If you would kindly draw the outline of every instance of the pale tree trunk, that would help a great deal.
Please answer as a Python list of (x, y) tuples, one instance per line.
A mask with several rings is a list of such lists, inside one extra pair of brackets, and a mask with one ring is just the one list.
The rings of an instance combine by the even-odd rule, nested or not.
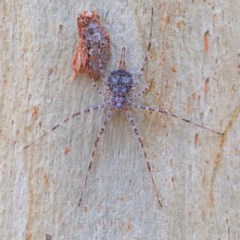
[[(150, 239), (203, 239), (240, 239), (240, 173), (239, 115), (240, 111), (240, 0), (226, 1), (110, 1), (10, 1), (2, 0), (0, 5), (1, 31), (0, 54), (1, 58), (0, 119), (0, 239), (50, 239)], [(185, 122), (158, 114), (134, 110), (133, 114), (144, 141), (147, 157), (153, 169), (152, 173), (162, 198), (163, 208), (159, 207), (141, 148), (123, 116), (116, 114), (100, 141), (95, 162), (87, 183), (81, 208), (78, 204), (81, 190), (96, 136), (104, 117), (104, 111), (90, 113), (72, 120), (23, 151), (23, 147), (74, 112), (101, 103), (103, 99), (92, 86), (89, 78), (81, 76), (74, 82), (70, 82), (72, 57), (78, 39), (76, 21), (78, 14), (85, 9), (96, 10), (100, 16), (104, 26), (110, 34), (112, 55), (106, 73), (116, 68), (122, 46), (127, 47), (126, 58), (128, 69), (132, 74), (137, 74), (142, 64), (148, 43), (152, 7), (154, 7), (154, 19), (151, 58), (140, 87), (153, 78), (153, 83), (149, 92), (139, 100), (142, 104), (160, 106), (206, 127), (225, 134), (220, 135)]]

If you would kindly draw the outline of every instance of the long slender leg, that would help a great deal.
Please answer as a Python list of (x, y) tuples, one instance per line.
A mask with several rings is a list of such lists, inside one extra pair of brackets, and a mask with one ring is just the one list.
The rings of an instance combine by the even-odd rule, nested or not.
[(127, 70), (126, 69), (125, 54), (125, 47), (123, 47), (122, 50), (120, 58), (117, 69)]
[[(101, 75), (104, 85), (107, 86), (108, 83), (104, 68), (104, 65), (100, 59), (98, 60), (98, 64)], [(101, 54), (99, 51), (99, 56)]]
[(138, 109), (150, 111), (148, 112), (158, 112), (174, 118), (179, 119), (187, 123), (189, 123), (196, 126), (201, 128), (207, 130), (216, 134), (222, 135), (223, 133), (213, 130), (199, 124), (195, 123), (192, 121), (185, 118), (183, 118), (167, 110), (161, 108), (151, 107), (144, 106), (136, 103), (132, 103), (132, 106)]
[(97, 86), (96, 82), (93, 78), (92, 80), (92, 84), (95, 89), (96, 87), (97, 92), (104, 97), (107, 97), (105, 96), (109, 95), (110, 92), (108, 86), (108, 82), (106, 77), (105, 72), (102, 65), (100, 65), (100, 68), (101, 76), (103, 80), (104, 86), (103, 90), (100, 90), (99, 86)]
[(139, 81), (142, 77), (144, 73), (144, 71), (146, 67), (150, 52), (151, 44), (152, 35), (153, 21), (153, 7), (151, 13), (150, 33), (148, 46), (146, 54), (144, 60), (143, 64), (141, 68), (138, 76), (136, 80)]
[(131, 90), (131, 95), (132, 93), (133, 97), (137, 97), (142, 95), (149, 90), (151, 86), (152, 80), (151, 81), (149, 85), (144, 89), (138, 93), (134, 94), (134, 88), (136, 88), (138, 86), (139, 82), (143, 76), (144, 74), (145, 69), (147, 64), (150, 52), (151, 46), (152, 33), (153, 23), (153, 9), (152, 7), (151, 15), (150, 32), (149, 41), (146, 54), (145, 55), (143, 63), (141, 68), (134, 82), (134, 86)]
[(145, 88), (138, 93), (134, 94), (132, 94), (133, 97), (136, 98), (134, 97), (139, 97), (145, 94), (150, 90), (152, 83), (153, 80), (150, 81), (152, 82), (149, 82)]
[(106, 76), (105, 73), (103, 66), (100, 60), (99, 63), (99, 67), (101, 75), (101, 77), (103, 81), (105, 87), (105, 91), (100, 90), (98, 86), (97, 85), (95, 80), (92, 80), (92, 85), (96, 88), (97, 92), (103, 96), (104, 96), (108, 95), (106, 94), (109, 93), (108, 85), (108, 81)]
[(95, 159), (95, 154), (98, 147), (99, 142), (103, 134), (108, 122), (112, 119), (112, 112), (110, 111), (108, 112), (107, 112), (106, 116), (99, 131), (95, 141), (94, 147), (92, 152), (90, 161), (89, 161), (87, 173), (85, 177), (81, 193), (80, 198), (78, 205), (79, 207), (81, 204), (82, 200), (86, 185), (90, 172), (92, 168), (92, 165)]
[(78, 112), (73, 113), (71, 116), (65, 119), (60, 123), (59, 123), (54, 126), (48, 131), (37, 138), (29, 144), (24, 147), (23, 148), (23, 149), (27, 149), (28, 148), (45, 136), (54, 131), (58, 128), (63, 125), (71, 119), (76, 117), (85, 113), (88, 113), (99, 109), (103, 109), (105, 107), (105, 103), (103, 104), (92, 107), (88, 109), (82, 110)]
[(160, 194), (158, 192), (154, 178), (152, 173), (152, 169), (148, 160), (147, 161), (147, 156), (146, 152), (144, 148), (143, 140), (139, 133), (139, 132), (136, 126), (134, 118), (132, 116), (131, 112), (127, 111), (126, 111), (125, 115), (127, 119), (127, 120), (132, 128), (132, 129), (134, 133), (137, 138), (138, 142), (139, 142), (144, 154), (144, 158), (146, 162), (147, 166), (147, 169), (149, 174), (151, 178), (152, 183), (157, 199), (160, 206), (161, 207), (163, 206), (161, 201)]
[(106, 93), (99, 89), (99, 86), (97, 86), (96, 81), (92, 79), (92, 85), (95, 89), (96, 88), (97, 93), (98, 93), (103, 96), (106, 96)]

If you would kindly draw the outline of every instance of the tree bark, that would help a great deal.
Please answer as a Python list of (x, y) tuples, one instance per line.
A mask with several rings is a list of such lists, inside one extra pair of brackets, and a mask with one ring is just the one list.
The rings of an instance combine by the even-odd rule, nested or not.
[[(240, 143), (239, 131), (240, 95), (240, 14), (240, 1), (147, 1), (48, 1), (3, 1), (0, 6), (1, 28), (0, 54), (1, 58), (0, 118), (1, 122), (0, 133), (0, 239), (154, 239), (230, 239), (240, 239), (240, 190)], [(116, 68), (122, 46), (126, 47), (126, 58), (127, 68), (135, 77), (141, 68), (148, 45), (152, 6), (154, 10), (154, 18), (151, 54), (144, 77), (140, 83), (140, 89), (153, 78), (150, 91), (138, 100), (144, 105), (162, 107), (205, 127), (223, 133), (217, 134), (192, 124), (157, 113), (150, 113), (138, 110), (132, 111), (139, 130), (143, 136), (147, 159), (151, 163), (152, 171), (164, 207), (159, 207), (147, 168), (142, 149), (123, 116), (117, 113), (105, 131), (97, 150), (97, 156), (88, 179), (81, 207), (77, 206), (96, 137), (104, 117), (104, 111), (100, 110), (73, 119), (41, 139), (27, 149), (22, 148), (75, 112), (102, 103), (103, 98), (92, 86), (90, 79), (81, 75), (76, 81), (71, 82), (71, 61), (78, 39), (76, 20), (82, 10), (95, 10), (99, 15), (104, 26), (110, 34), (112, 56), (106, 71), (107, 75)]]

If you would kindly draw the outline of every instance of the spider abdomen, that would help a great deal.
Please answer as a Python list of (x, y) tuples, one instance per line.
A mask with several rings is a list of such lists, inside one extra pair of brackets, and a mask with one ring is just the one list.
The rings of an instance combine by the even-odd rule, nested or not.
[(128, 106), (129, 104), (128, 99), (125, 95), (124, 97), (122, 96), (117, 96), (113, 95), (111, 98), (111, 106), (115, 109), (119, 110), (123, 108)]

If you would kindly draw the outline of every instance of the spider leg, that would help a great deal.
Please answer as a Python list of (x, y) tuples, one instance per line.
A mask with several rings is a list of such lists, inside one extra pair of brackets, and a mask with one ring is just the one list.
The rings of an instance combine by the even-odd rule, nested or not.
[(85, 113), (88, 113), (99, 109), (103, 109), (105, 106), (105, 102), (104, 104), (98, 105), (91, 108), (90, 108), (73, 113), (71, 116), (65, 119), (60, 123), (59, 123), (54, 126), (48, 131), (37, 138), (29, 144), (23, 147), (23, 149), (27, 149), (28, 148), (45, 136), (54, 131), (58, 128), (62, 126), (71, 119), (76, 117)]
[(151, 44), (152, 35), (153, 21), (153, 9), (152, 7), (151, 15), (150, 32), (149, 41), (146, 54), (144, 60), (143, 64), (141, 68), (138, 76), (136, 80), (138, 81), (136, 82), (140, 81), (144, 73), (146, 67), (150, 52)]
[(174, 118), (179, 119), (187, 123), (194, 125), (203, 129), (207, 130), (216, 134), (222, 135), (223, 133), (214, 130), (201, 125), (190, 120), (185, 118), (183, 118), (167, 110), (160, 108), (144, 106), (139, 104), (133, 103), (132, 102), (132, 106), (138, 109), (150, 111), (148, 112), (158, 112)]
[(148, 172), (150, 176), (152, 183), (157, 199), (160, 206), (161, 207), (163, 206), (161, 200), (160, 194), (158, 192), (156, 184), (152, 173), (152, 169), (148, 160), (147, 161), (147, 156), (146, 152), (144, 148), (143, 140), (139, 133), (139, 132), (136, 126), (134, 118), (132, 116), (131, 112), (127, 111), (125, 113), (126, 118), (130, 125), (134, 133), (137, 138), (138, 142), (139, 142), (144, 154), (144, 158), (146, 162)]
[(125, 54), (125, 47), (123, 47), (122, 50), (120, 58), (117, 69), (127, 70), (126, 69)]
[(107, 85), (108, 81), (107, 83), (107, 80), (104, 69), (101, 63), (99, 61), (99, 67), (101, 75), (101, 76), (103, 80), (104, 85)]
[(100, 90), (99, 91), (99, 86), (98, 88), (96, 84), (97, 83), (92, 83), (95, 85), (92, 85), (97, 87), (97, 90), (101, 95), (103, 95), (105, 98), (110, 92), (110, 91), (108, 87), (108, 80), (105, 74), (105, 72), (104, 67), (101, 61), (99, 59), (98, 65), (99, 63), (99, 69), (101, 74), (101, 78), (102, 77), (105, 88), (105, 92), (104, 92)]
[(99, 86), (97, 86), (96, 82), (93, 78), (92, 80), (92, 85), (95, 89), (96, 88), (97, 93), (98, 93), (103, 96), (104, 96), (105, 98), (106, 94), (104, 91), (100, 90)]
[(139, 97), (145, 94), (150, 90), (153, 80), (152, 78), (151, 80), (144, 89), (137, 93), (136, 94), (132, 93), (132, 95), (134, 98)]
[(103, 134), (108, 122), (112, 119), (112, 112), (110, 111), (108, 111), (100, 129), (96, 138), (93, 150), (92, 152), (90, 161), (89, 161), (87, 173), (85, 177), (81, 193), (80, 198), (78, 205), (79, 207), (81, 204), (82, 200), (86, 185), (90, 172), (92, 168), (92, 165), (95, 160), (95, 154), (98, 147), (99, 142)]

